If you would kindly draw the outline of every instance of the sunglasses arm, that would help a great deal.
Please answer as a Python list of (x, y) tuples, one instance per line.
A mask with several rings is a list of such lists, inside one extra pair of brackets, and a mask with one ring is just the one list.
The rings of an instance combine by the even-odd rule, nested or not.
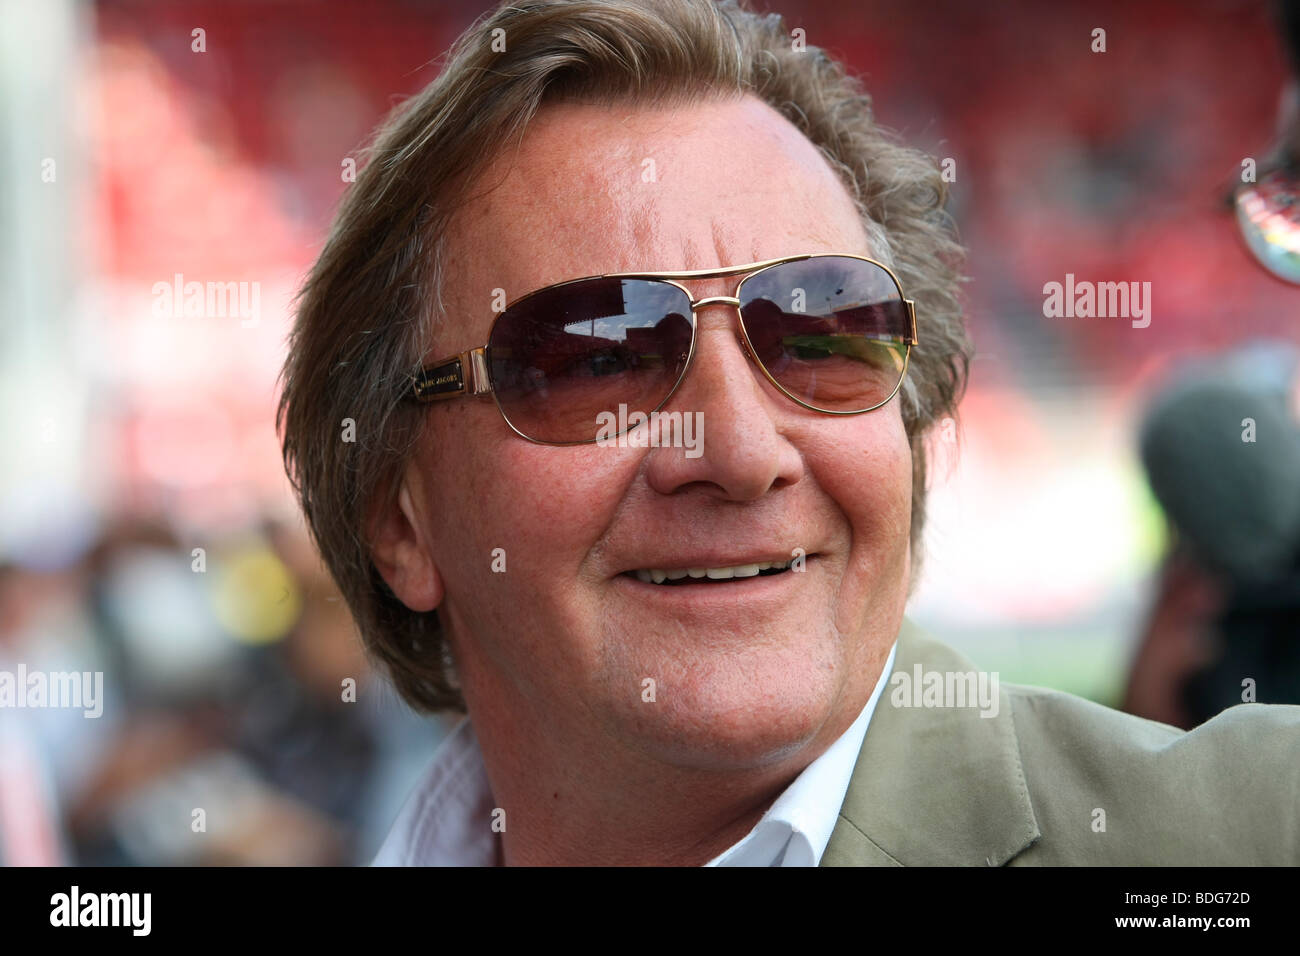
[(413, 382), (413, 394), (418, 401), (428, 402), (453, 398), (465, 395), (480, 395), (491, 391), (484, 347), (479, 347), (452, 357), (441, 359), (423, 367)]

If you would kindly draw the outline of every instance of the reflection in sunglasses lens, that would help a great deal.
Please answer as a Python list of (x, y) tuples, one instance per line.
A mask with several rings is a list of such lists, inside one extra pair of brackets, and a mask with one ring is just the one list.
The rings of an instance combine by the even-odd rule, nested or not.
[(818, 409), (840, 412), (865, 410), (889, 400), (901, 382), (906, 366), (910, 328), (909, 312), (895, 281), (883, 267), (850, 257), (825, 256), (774, 266), (745, 280), (740, 291), (744, 324), (755, 354), (775, 381), (795, 398)]
[[(512, 304), (494, 325), (486, 356), (497, 402), (511, 427), (532, 440), (560, 443), (591, 441), (601, 432), (601, 414), (650, 413), (664, 403), (680, 379), (691, 352), (694, 323), (689, 295), (673, 283), (659, 279), (591, 278), (543, 289)], [(742, 281), (738, 293), (745, 332), (753, 352), (771, 378), (798, 402), (833, 413), (863, 411), (884, 404), (896, 391), (906, 370), (911, 328), (910, 313), (894, 278), (880, 265), (845, 256), (819, 256), (766, 268)]]
[(529, 439), (552, 442), (582, 442), (596, 437), (601, 412), (616, 412), (622, 404), (630, 411), (650, 412), (665, 400), (680, 376), (689, 354), (693, 328), (688, 295), (671, 283), (642, 279), (587, 279), (543, 290), (512, 305), (495, 324), (486, 355), (498, 403), (510, 424)]
[(1283, 280), (1300, 284), (1300, 170), (1282, 168), (1260, 177), (1259, 182), (1240, 187), (1235, 200), (1238, 224), (1248, 247), (1260, 263), (1272, 273)]

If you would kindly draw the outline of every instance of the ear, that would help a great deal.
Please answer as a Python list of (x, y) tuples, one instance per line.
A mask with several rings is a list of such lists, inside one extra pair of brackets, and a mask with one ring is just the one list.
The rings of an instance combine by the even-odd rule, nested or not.
[(441, 603), (445, 592), (427, 537), (427, 499), (412, 461), (401, 479), (397, 494), (393, 496), (381, 488), (376, 496), (376, 506), (367, 519), (367, 535), (374, 564), (397, 598), (413, 611), (422, 612), (432, 611)]

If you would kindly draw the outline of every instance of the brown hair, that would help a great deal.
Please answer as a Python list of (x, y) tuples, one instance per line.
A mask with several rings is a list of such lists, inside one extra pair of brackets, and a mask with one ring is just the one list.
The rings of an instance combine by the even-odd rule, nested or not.
[[(971, 351), (957, 298), (961, 250), (944, 209), (946, 189), (933, 159), (899, 144), (874, 123), (870, 98), (855, 79), (814, 45), (799, 50), (777, 14), (756, 14), (729, 0), (521, 0), (484, 15), (456, 41), (440, 74), (422, 92), (396, 108), (379, 129), (363, 169), (343, 200), (332, 231), (302, 290), (286, 362), (278, 418), (286, 467), (320, 551), (356, 619), (366, 649), (389, 674), (403, 698), (418, 711), (464, 710), (435, 612), (415, 613), (396, 599), (373, 565), (365, 537), (366, 519), (378, 495), (392, 495), (421, 429), (424, 408), (402, 399), (427, 352), (434, 322), (439, 321), (443, 231), (468, 184), (513, 137), (521, 137), (539, 107), (554, 101), (679, 101), (699, 96), (755, 95), (776, 109), (806, 135), (845, 182), (873, 242), (873, 254), (892, 266), (917, 308), (919, 340), (900, 399), (913, 459), (912, 547), (915, 572), (924, 517), (926, 462), (923, 434), (940, 417), (952, 415), (965, 385)], [(347, 419), (352, 419), (355, 441), (342, 440)]]

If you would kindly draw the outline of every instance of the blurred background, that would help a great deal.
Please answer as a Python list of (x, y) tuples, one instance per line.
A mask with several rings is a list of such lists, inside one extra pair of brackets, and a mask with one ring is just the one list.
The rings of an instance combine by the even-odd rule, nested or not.
[[(310, 545), (283, 474), (273, 416), (292, 298), (321, 245), (358, 149), (388, 108), (436, 76), (436, 59), (489, 4), (477, 2), (0, 1), (0, 670), (103, 671), (103, 713), (0, 708), (0, 862), (89, 864), (368, 863), (449, 723), (412, 714), (365, 664), (349, 615)], [(918, 0), (758, 2), (864, 76), (882, 122), (948, 164), (952, 213), (969, 248), (968, 313), (978, 351), (961, 420), (936, 429), (925, 575), (909, 611), (916, 621), (1007, 681), (1048, 685), (1186, 727), (1241, 699), (1300, 701), (1300, 471), (1299, 286), (1285, 280), (1298, 209), (1286, 161), (1290, 111), (1300, 112), (1276, 4), (1256, 0), (953, 3)], [(1077, 280), (1151, 283), (1150, 320), (1045, 317), (1044, 284)], [(193, 281), (233, 284), (229, 310), (191, 315), (168, 292)], [(194, 842), (174, 823), (204, 808), (208, 839)], [(1282, 256), (1265, 269), (1259, 243)]]

